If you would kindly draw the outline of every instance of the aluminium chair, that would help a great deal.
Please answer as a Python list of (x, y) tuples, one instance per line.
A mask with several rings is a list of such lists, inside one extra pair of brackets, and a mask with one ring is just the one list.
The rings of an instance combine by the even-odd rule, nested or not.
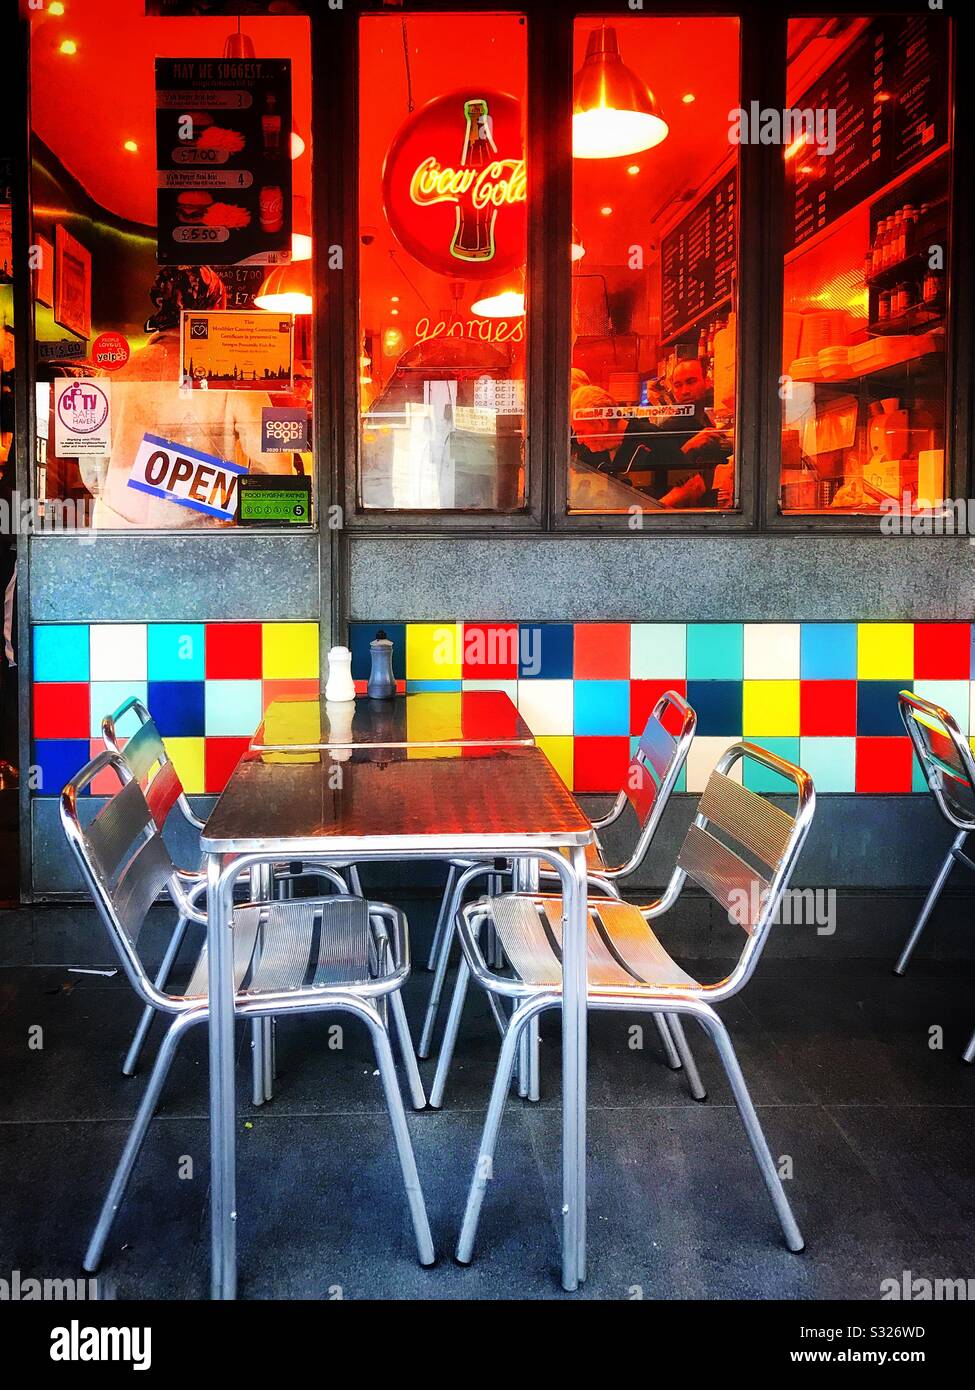
[[(432, 1264), (434, 1251), (381, 1002), (396, 998), (410, 971), (406, 918), (392, 907), (347, 894), (316, 899), (274, 900), (237, 905), (233, 911), (235, 1012), (242, 1021), (301, 1013), (347, 1012), (364, 1022), (370, 1033), (389, 1111), (421, 1264)], [(170, 1020), (83, 1262), (87, 1272), (96, 1271), (179, 1043), (191, 1027), (209, 1022), (207, 955), (204, 945), (183, 993), (170, 993), (151, 979), (139, 950), (139, 935), (149, 908), (164, 889), (170, 894), (182, 918), (206, 924), (206, 915), (197, 905), (206, 884), (187, 882), (174, 866), (138, 781), (125, 777), (119, 754), (101, 753), (63, 788), (60, 805), (61, 821), (84, 880), (135, 994), (147, 1005)], [(89, 824), (81, 823), (78, 798), (96, 776), (111, 767), (121, 785)]]
[[(975, 827), (975, 759), (968, 741), (949, 711), (908, 691), (899, 694), (899, 711), (925, 779), (940, 812), (956, 833), (945, 858), (929, 890), (913, 928), (895, 966), (895, 974), (903, 975), (956, 862), (975, 872), (975, 861), (963, 850), (968, 836)], [(966, 1062), (975, 1062), (975, 1036), (974, 1032), (962, 1056)]]
[[(656, 702), (628, 767), (624, 784), (607, 815), (592, 822), (596, 837), (587, 849), (588, 890), (619, 899), (621, 885), (642, 866), (691, 747), (696, 727), (696, 713), (676, 691), (665, 691)], [(456, 881), (449, 906), (450, 929), (441, 939), (436, 971), (419, 1048), (419, 1056), (428, 1057), (448, 967), (455, 921), (467, 884), (480, 875), (496, 872), (490, 865), (474, 866), (462, 872)], [(685, 1067), (691, 1092), (695, 1099), (704, 1099), (705, 1093), (679, 1024), (672, 1030), (663, 1015), (654, 1016), (669, 1066), (675, 1070)], [(628, 805), (635, 813), (640, 829), (629, 856), (619, 864), (608, 864), (598, 834), (619, 821)], [(456, 1039), (462, 1005), (455, 991), (454, 1005), (450, 1011), (441, 1048), (441, 1058), (446, 1047), (447, 1063), (438, 1066), (430, 1098), (431, 1106), (441, 1106), (448, 1062)], [(528, 1079), (521, 1087), (521, 1093), (538, 1099), (537, 1020), (529, 1033)], [(538, 886), (560, 882), (555, 871), (540, 869)], [(492, 1010), (503, 1028), (496, 1002), (492, 998)], [(665, 718), (676, 728), (672, 734), (665, 725)]]
[[(736, 743), (724, 753), (711, 776), (662, 898), (644, 909), (612, 898), (590, 901), (588, 941), (588, 1008), (648, 1012), (695, 1019), (715, 1043), (752, 1148), (790, 1250), (801, 1251), (803, 1241), (763, 1133), (727, 1031), (714, 1007), (738, 992), (754, 972), (812, 820), (816, 798), (811, 780), (803, 770), (750, 743)], [(504, 1036), (456, 1253), (461, 1264), (471, 1261), (480, 1211), (493, 1167), (500, 1124), (521, 1034), (541, 1012), (562, 1007), (562, 898), (557, 895), (511, 894), (468, 904), (457, 920), (464, 954), (458, 985), (464, 991), (471, 974), (488, 993), (511, 1000), (514, 1008)], [(725, 979), (712, 984), (700, 983), (674, 962), (650, 926), (676, 903), (688, 877), (706, 891), (744, 928), (746, 940), (738, 961)], [(728, 776), (738, 764), (771, 770), (795, 786), (796, 804), (793, 815)], [(489, 966), (480, 942), (482, 928), (491, 921), (511, 965), (504, 976)]]

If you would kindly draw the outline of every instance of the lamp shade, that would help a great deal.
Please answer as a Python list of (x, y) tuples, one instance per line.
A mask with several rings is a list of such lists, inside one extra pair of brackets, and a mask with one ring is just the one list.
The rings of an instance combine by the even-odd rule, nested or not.
[(575, 158), (601, 158), (627, 156), (649, 149), (662, 142), (670, 131), (660, 112), (655, 97), (645, 82), (622, 61), (616, 30), (611, 26), (603, 25), (590, 31), (584, 63), (575, 76), (573, 98), (573, 154)]
[(225, 42), (224, 49), (224, 58), (228, 59), (249, 60), (254, 60), (256, 56), (254, 44), (250, 36), (238, 30), (230, 34)]
[(473, 313), (482, 317), (497, 318), (512, 318), (525, 316), (525, 297), (523, 291), (508, 287), (487, 295), (474, 302), (471, 307)]
[(259, 294), (255, 296), (254, 303), (257, 308), (281, 313), (300, 314), (310, 314), (313, 308), (310, 261), (305, 260), (275, 267), (269, 273), (262, 284)]

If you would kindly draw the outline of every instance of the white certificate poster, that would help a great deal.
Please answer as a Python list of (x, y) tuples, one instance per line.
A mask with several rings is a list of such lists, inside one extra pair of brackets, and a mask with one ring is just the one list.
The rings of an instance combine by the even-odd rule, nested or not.
[(104, 379), (78, 379), (59, 379), (55, 384), (55, 452), (58, 457), (108, 456), (111, 450), (110, 383)]

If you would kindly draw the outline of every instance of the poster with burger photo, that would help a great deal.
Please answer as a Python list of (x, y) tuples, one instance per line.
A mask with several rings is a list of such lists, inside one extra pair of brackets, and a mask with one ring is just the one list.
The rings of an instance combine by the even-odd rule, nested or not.
[(291, 60), (290, 59), (156, 59), (157, 259), (161, 264), (275, 264), (289, 260), (291, 243)]

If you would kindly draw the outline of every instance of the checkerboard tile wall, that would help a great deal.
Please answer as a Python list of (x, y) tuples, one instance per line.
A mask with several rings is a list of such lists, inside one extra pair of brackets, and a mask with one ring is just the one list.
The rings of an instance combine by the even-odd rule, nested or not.
[(587, 623), (583, 624), (409, 623), (352, 623), (353, 676), (363, 691), (369, 668), (369, 641), (381, 625), (392, 640), (394, 672), (405, 690), (506, 689), (564, 779), (578, 792), (611, 792), (621, 786), (630, 753), (659, 693), (670, 687), (685, 695), (698, 714), (698, 731), (681, 789), (700, 793), (716, 760), (727, 745), (744, 737), (806, 767), (820, 792), (905, 792), (925, 790), (897, 712), (897, 693), (905, 687), (949, 709), (967, 734), (975, 730), (975, 673), (972, 623)]
[[(100, 735), (101, 720), (131, 694), (139, 697), (150, 709), (188, 793), (220, 792), (272, 699), (287, 692), (317, 696), (319, 689), (319, 636), (317, 623), (246, 623), (48, 624), (33, 627), (33, 727), (36, 794), (57, 795), (64, 783), (105, 746)], [(123, 737), (134, 731), (134, 721), (118, 730)], [(111, 777), (103, 788), (94, 782), (92, 791), (111, 790)]]

